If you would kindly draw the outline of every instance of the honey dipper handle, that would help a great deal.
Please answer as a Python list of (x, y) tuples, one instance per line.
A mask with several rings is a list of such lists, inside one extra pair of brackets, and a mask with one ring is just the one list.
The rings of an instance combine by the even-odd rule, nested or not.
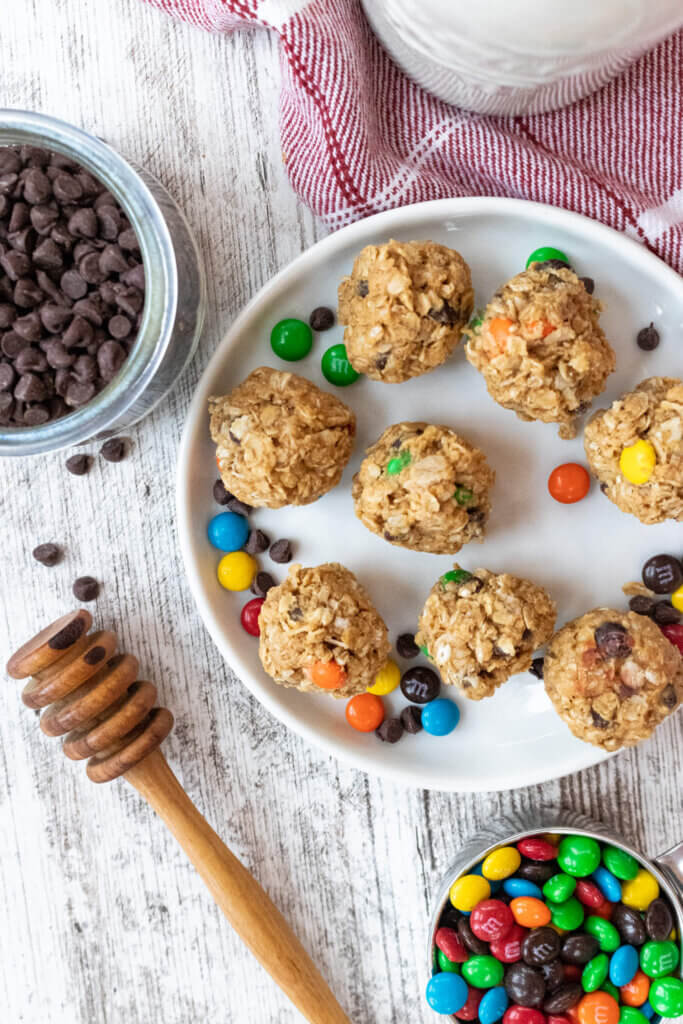
[(161, 751), (157, 749), (125, 773), (125, 777), (156, 811), (176, 838), (204, 881), (216, 902), (240, 937), (310, 1024), (351, 1024), (313, 962), (281, 914), (255, 879), (225, 845), (190, 800), (170, 768)]

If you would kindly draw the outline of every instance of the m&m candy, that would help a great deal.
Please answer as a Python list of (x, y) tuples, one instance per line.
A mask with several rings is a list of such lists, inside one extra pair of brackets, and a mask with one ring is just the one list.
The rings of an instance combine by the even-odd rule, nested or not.
[(241, 623), (246, 632), (253, 636), (260, 636), (259, 618), (260, 612), (264, 602), (264, 598), (256, 598), (246, 603), (241, 611), (240, 618)]
[(586, 468), (577, 463), (566, 463), (556, 467), (549, 475), (547, 485), (550, 494), (557, 502), (565, 504), (572, 504), (581, 500), (587, 495), (590, 488), (590, 476)]
[(354, 369), (349, 360), (344, 344), (340, 343), (328, 348), (323, 355), (321, 363), (322, 372), (329, 383), (341, 387), (347, 386), (355, 382), (361, 375)]
[(226, 555), (220, 560), (217, 570), (218, 582), (226, 589), (232, 591), (240, 591), (248, 589), (252, 582), (257, 569), (257, 563), (250, 555), (243, 551), (235, 551)]
[(313, 342), (313, 334), (310, 326), (302, 320), (292, 318), (288, 318), (277, 323), (272, 329), (270, 339), (271, 347), (276, 356), (286, 361), (297, 361), (308, 355), (311, 350)]
[(246, 517), (230, 511), (225, 511), (213, 517), (209, 523), (207, 531), (208, 539), (213, 546), (224, 552), (236, 552), (246, 543), (249, 533), (249, 525)]

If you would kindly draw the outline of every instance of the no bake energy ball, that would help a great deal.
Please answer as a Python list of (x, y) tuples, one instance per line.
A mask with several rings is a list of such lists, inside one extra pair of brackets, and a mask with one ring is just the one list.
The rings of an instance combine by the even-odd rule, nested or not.
[(586, 427), (584, 438), (585, 451), (592, 470), (601, 482), (604, 493), (623, 511), (635, 515), (642, 523), (653, 524), (670, 519), (683, 521), (683, 381), (674, 378), (652, 377), (643, 381), (632, 391), (613, 403), (609, 409), (598, 411)]
[(419, 551), (439, 553), (456, 553), (467, 541), (483, 539), (490, 509), (489, 491), (496, 477), (482, 452), (447, 427), (418, 422), (408, 422), (390, 426), (369, 449), (353, 482), (353, 496), (356, 514), (366, 527), (393, 544)]
[(259, 616), (260, 635), (259, 654), (264, 669), (277, 683), (306, 692), (329, 691), (334, 697), (348, 697), (365, 691), (387, 659), (389, 652), (387, 628), (365, 591), (352, 572), (336, 562), (309, 568), (293, 563), (285, 581), (269, 590)]
[(615, 369), (615, 355), (599, 324), (600, 305), (586, 290), (583, 283), (569, 267), (533, 263), (529, 269), (515, 276), (496, 293), (486, 308), (482, 321), (467, 330), (466, 355), (471, 364), (483, 374), (489, 393), (501, 405), (516, 412), (520, 419), (559, 423), (561, 437), (570, 438), (576, 435), (575, 420), (604, 389), (607, 377)]
[(446, 684), (456, 686), (468, 699), (477, 700), (491, 696), (497, 688), (513, 675), (530, 669), (533, 652), (547, 642), (553, 631), (556, 615), (556, 605), (543, 588), (527, 580), (505, 573), (499, 574), (483, 569), (468, 572), (456, 564), (453, 569), (440, 578), (432, 589), (420, 617), (416, 643), (426, 648)]
[(365, 247), (356, 259), (351, 275), (343, 279), (339, 288), (339, 319), (346, 327), (344, 337), (348, 357), (355, 370), (374, 379), (390, 382), (401, 382), (432, 370), (446, 360), (458, 343), (473, 309), (473, 292), (469, 267), (456, 251), (430, 241), (399, 242), (391, 239), (387, 244)]
[(635, 744), (649, 736), (660, 722), (674, 712), (683, 697), (683, 658), (651, 619), (633, 612), (624, 613), (608, 608), (598, 608), (568, 623), (551, 640), (544, 663), (544, 681), (546, 690), (555, 708), (575, 736), (610, 751)]
[(352, 451), (355, 435), (355, 415), (344, 403), (306, 379), (291, 373), (263, 367), (253, 371), (240, 385), (227, 395), (209, 398), (210, 426), (211, 436), (215, 443), (218, 468), (225, 487), (240, 500), (250, 505), (278, 508), (288, 505), (305, 505), (318, 499), (338, 483)]

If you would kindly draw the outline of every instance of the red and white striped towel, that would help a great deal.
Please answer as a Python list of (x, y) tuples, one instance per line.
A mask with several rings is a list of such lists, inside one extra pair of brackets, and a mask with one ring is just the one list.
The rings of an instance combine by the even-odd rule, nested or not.
[(683, 30), (664, 41), (597, 93), (554, 113), (512, 117), (479, 116), (448, 106), (416, 85), (392, 62), (370, 30), (357, 0), (149, 0), (154, 6), (207, 30), (226, 31), (256, 25), (279, 33), (283, 79), (280, 109), (282, 147), (290, 179), (299, 196), (334, 229), (375, 212), (422, 200), (452, 196), (491, 195), (522, 197), (581, 212), (623, 231), (640, 240), (683, 274)]

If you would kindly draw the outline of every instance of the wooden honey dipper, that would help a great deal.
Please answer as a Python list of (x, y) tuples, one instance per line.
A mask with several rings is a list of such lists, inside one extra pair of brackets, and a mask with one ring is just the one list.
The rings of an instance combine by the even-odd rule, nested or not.
[(82, 608), (57, 620), (20, 648), (8, 661), (7, 673), (17, 679), (32, 677), (23, 690), (22, 699), (29, 708), (44, 709), (39, 723), (48, 736), (65, 736), (62, 749), (73, 760), (89, 758), (86, 771), (92, 782), (108, 782), (122, 775), (153, 807), (182, 846), (229, 922), (267, 971), (311, 1024), (352, 1024), (291, 928), (254, 878), (218, 837), (185, 793), (159, 748), (173, 727), (173, 716), (167, 708), (155, 707), (156, 687), (150, 682), (137, 680), (138, 662), (134, 655), (116, 653), (117, 637), (111, 630), (90, 632), (93, 616)]

